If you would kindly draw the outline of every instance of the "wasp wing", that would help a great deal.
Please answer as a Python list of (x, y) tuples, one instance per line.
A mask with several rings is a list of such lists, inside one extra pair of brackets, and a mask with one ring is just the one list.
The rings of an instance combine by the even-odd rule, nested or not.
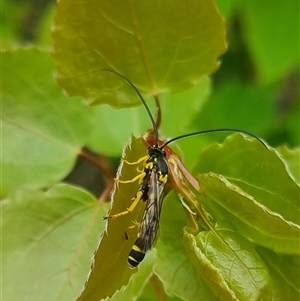
[(164, 191), (165, 184), (160, 182), (159, 182), (157, 170), (154, 167), (151, 172), (148, 191), (148, 198), (146, 202), (146, 207), (139, 227), (138, 236), (138, 247), (140, 248), (141, 252), (145, 253), (153, 247), (156, 242), (158, 236), (159, 230), (159, 223), (162, 206)]

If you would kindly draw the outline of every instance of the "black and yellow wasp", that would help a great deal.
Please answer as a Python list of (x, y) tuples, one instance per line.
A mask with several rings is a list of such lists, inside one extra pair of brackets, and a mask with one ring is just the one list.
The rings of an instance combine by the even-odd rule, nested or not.
[(141, 174), (141, 185), (134, 199), (134, 203), (141, 200), (144, 201), (146, 205), (144, 213), (138, 229), (138, 237), (132, 249), (129, 254), (128, 261), (129, 266), (133, 268), (137, 266), (143, 259), (147, 251), (149, 251), (155, 244), (157, 237), (159, 225), (159, 221), (164, 193), (166, 182), (167, 184), (169, 170), (164, 150), (156, 146), (152, 146), (148, 148), (148, 155), (144, 164), (144, 168)]
[(166, 183), (168, 182), (169, 169), (167, 157), (164, 148), (170, 143), (183, 138), (196, 135), (214, 132), (222, 132), (227, 131), (244, 133), (257, 139), (265, 146), (264, 142), (256, 136), (246, 131), (228, 128), (203, 130), (181, 135), (171, 139), (159, 146), (159, 141), (158, 128), (149, 108), (141, 94), (135, 85), (131, 81), (121, 74), (113, 70), (103, 69), (104, 71), (108, 71), (116, 74), (121, 77), (134, 89), (144, 106), (149, 116), (152, 123), (155, 140), (154, 144), (149, 146), (147, 156), (141, 158), (135, 162), (125, 162), (131, 165), (144, 163), (142, 172), (132, 179), (125, 181), (118, 180), (118, 182), (125, 183), (131, 183), (139, 180), (140, 188), (132, 199), (132, 203), (128, 209), (119, 213), (112, 215), (108, 215), (103, 219), (113, 219), (127, 214), (133, 211), (138, 203), (141, 201), (145, 203), (145, 209), (141, 220), (138, 224), (138, 236), (128, 256), (128, 263), (131, 268), (136, 268), (144, 258), (146, 253), (154, 246), (158, 235), (160, 217), (165, 190)]
[(133, 211), (137, 204), (142, 200), (145, 204), (145, 210), (141, 221), (138, 225), (138, 237), (128, 256), (128, 263), (131, 268), (135, 268), (143, 259), (145, 255), (154, 245), (156, 241), (159, 227), (159, 220), (161, 211), (165, 185), (167, 183), (169, 171), (165, 152), (157, 146), (150, 146), (148, 149), (148, 155), (135, 162), (126, 162), (130, 164), (136, 164), (143, 163), (144, 165), (143, 171), (138, 176), (131, 180), (127, 181), (118, 181), (122, 183), (130, 183), (139, 180), (140, 187), (136, 194), (130, 207), (126, 210), (117, 214), (105, 217), (105, 219), (110, 218), (116, 218), (127, 214)]

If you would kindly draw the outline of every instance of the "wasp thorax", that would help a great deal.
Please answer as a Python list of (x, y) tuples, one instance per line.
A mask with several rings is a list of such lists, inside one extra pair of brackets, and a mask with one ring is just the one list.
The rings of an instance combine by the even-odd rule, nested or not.
[(150, 146), (148, 149), (148, 154), (151, 158), (153, 156), (158, 157), (165, 157), (166, 155), (165, 151), (156, 146)]

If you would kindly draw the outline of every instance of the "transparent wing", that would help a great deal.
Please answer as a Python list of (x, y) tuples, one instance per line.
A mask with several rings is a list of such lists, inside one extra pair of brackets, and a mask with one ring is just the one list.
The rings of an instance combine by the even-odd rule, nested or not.
[(144, 254), (153, 247), (156, 242), (159, 232), (159, 223), (162, 206), (163, 198), (164, 187), (165, 187), (164, 183), (160, 183), (158, 179), (158, 175), (155, 168), (151, 172), (149, 186), (148, 198), (146, 202), (146, 207), (139, 228), (138, 235), (139, 247)]

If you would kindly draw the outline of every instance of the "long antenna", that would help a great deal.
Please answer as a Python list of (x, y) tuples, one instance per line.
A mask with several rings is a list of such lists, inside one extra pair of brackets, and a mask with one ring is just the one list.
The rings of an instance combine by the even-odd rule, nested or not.
[(249, 132), (243, 130), (231, 128), (219, 128), (215, 129), (212, 129), (204, 130), (193, 132), (186, 134), (181, 135), (173, 138), (169, 140), (159, 147), (162, 149), (169, 144), (180, 139), (188, 137), (197, 135), (210, 133), (217, 132), (237, 132), (245, 134), (252, 137), (256, 139), (267, 149), (269, 149), (268, 148), (264, 141), (255, 135)]
[[(267, 145), (264, 142), (264, 141), (255, 135), (247, 131), (233, 128), (218, 128), (216, 129), (210, 129), (193, 132), (175, 137), (169, 140), (160, 146), (159, 148), (162, 149), (169, 144), (180, 139), (192, 136), (210, 133), (217, 132), (237, 132), (245, 134), (252, 137), (256, 139), (267, 149), (268, 149)], [(119, 76), (125, 80), (134, 90), (140, 99), (146, 110), (151, 121), (155, 135), (156, 139), (156, 144), (154, 145), (158, 146), (158, 128), (150, 110), (139, 90), (137, 88), (130, 80), (120, 73), (114, 70), (106, 69), (102, 69), (103, 71), (107, 71), (115, 74)]]
[(158, 131), (157, 126), (150, 110), (139, 90), (137, 88), (131, 81), (120, 73), (114, 70), (106, 69), (102, 69), (103, 71), (107, 71), (115, 74), (123, 78), (134, 90), (142, 102), (150, 118), (153, 128), (156, 138), (156, 147), (158, 144)]

